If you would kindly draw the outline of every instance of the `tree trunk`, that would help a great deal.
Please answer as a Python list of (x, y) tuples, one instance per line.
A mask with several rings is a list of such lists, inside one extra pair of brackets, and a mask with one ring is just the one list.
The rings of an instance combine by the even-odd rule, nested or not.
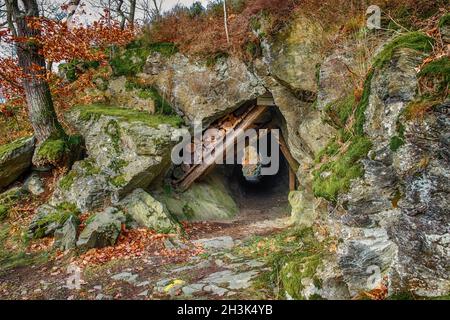
[[(51, 137), (60, 137), (65, 136), (64, 130), (58, 121), (54, 107), (50, 89), (45, 77), (46, 71), (46, 66), (44, 57), (39, 52), (39, 46), (31, 40), (17, 43), (17, 53), (20, 66), (27, 76), (23, 81), (27, 104), (29, 118), (35, 133), (35, 137), (38, 144), (46, 140)], [(23, 11), (19, 8), (17, 0), (8, 0), (11, 2), (12, 14), (16, 27), (17, 35), (22, 38), (29, 39), (40, 35), (40, 30), (30, 28), (27, 22), (27, 18), (39, 17), (39, 10), (36, 0), (22, 0), (24, 7)]]
[(134, 28), (135, 17), (136, 9), (136, 0), (130, 0), (130, 7), (129, 18), (128, 18), (130, 25), (131, 28)]
[(68, 4), (67, 14), (67, 18), (66, 21), (68, 25), (70, 25), (75, 14), (79, 5), (81, 0), (70, 0)]
[(225, 35), (226, 33), (227, 44), (230, 44), (230, 41), (228, 28), (228, 24), (227, 9), (226, 0), (223, 0), (224, 19)]

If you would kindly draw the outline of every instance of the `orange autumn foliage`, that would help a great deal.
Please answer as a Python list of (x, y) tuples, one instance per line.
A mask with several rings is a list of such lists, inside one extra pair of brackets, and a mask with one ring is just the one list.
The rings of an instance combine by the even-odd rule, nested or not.
[[(135, 29), (129, 29), (122, 30), (117, 22), (109, 22), (105, 18), (95, 22), (88, 26), (78, 25), (69, 28), (66, 22), (57, 21), (45, 18), (34, 18), (28, 20), (29, 26), (40, 30), (40, 35), (35, 38), (26, 38), (14, 37), (8, 30), (4, 29), (0, 30), (0, 39), (3, 43), (12, 45), (19, 46), (23, 43), (33, 41), (39, 48), (39, 53), (43, 55), (48, 64), (75, 60), (88, 61), (97, 61), (101, 63), (105, 63), (108, 57), (106, 53), (107, 49), (114, 46), (121, 46), (125, 45), (134, 39), (136, 33)], [(26, 76), (18, 64), (17, 59), (9, 57), (2, 57), (0, 60), (0, 86), (2, 96), (10, 102), (12, 101), (16, 104), (23, 104), (24, 100), (24, 94), (22, 86), (22, 81)], [(56, 80), (55, 75), (50, 71), (41, 73), (53, 88), (60, 88), (60, 92), (52, 90), (54, 94), (62, 94), (67, 92), (62, 84)], [(43, 68), (35, 65), (36, 71)]]

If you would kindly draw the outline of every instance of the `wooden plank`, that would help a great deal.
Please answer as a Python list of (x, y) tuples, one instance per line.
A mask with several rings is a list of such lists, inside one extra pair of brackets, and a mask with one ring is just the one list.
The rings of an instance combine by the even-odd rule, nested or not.
[(275, 102), (272, 95), (270, 94), (264, 94), (266, 95), (259, 96), (257, 99), (257, 105), (264, 106), (276, 106)]
[[(252, 106), (241, 115), (233, 125), (232, 128), (234, 130), (250, 112), (252, 112), (255, 107), (256, 106)], [(183, 177), (175, 182), (175, 184), (177, 184), (181, 183), (183, 179), (184, 179), (194, 171), (199, 165), (197, 164), (193, 164), (185, 173)], [(221, 124), (224, 120), (225, 119), (217, 120), (217, 124)], [(219, 127), (215, 128), (219, 130), (225, 129), (219, 126)], [(229, 115), (225, 117), (226, 118), (230, 117), (229, 116)], [(215, 149), (215, 146), (213, 146), (213, 149)], [(213, 123), (213, 127), (214, 129), (214, 125)], [(203, 150), (203, 145), (202, 148)]]
[(235, 142), (244, 132), (246, 130), (267, 110), (267, 106), (257, 106), (249, 113), (245, 117), (240, 123), (237, 127), (232, 135), (226, 139), (225, 144), (218, 151), (217, 149), (212, 158), (208, 162), (198, 165), (186, 176), (179, 181), (179, 189), (182, 191), (186, 190), (200, 177), (209, 169), (211, 169), (216, 163), (220, 156), (227, 152), (231, 149), (234, 148)]

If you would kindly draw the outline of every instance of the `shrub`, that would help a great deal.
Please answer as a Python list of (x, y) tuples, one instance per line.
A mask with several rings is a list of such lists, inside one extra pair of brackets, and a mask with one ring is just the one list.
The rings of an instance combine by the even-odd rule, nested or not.
[(59, 69), (60, 73), (62, 73), (69, 82), (73, 82), (77, 80), (80, 74), (85, 72), (89, 69), (96, 69), (100, 66), (100, 62), (96, 61), (85, 61), (73, 60), (73, 61), (59, 65)]
[[(263, 37), (270, 37), (287, 24), (285, 23), (299, 12), (310, 17), (322, 24), (323, 28), (332, 32), (340, 30), (349, 33), (355, 32), (364, 25), (364, 13), (368, 5), (363, 1), (334, 0), (328, 1), (306, 0), (247, 0), (231, 0), (227, 2), (229, 16), (228, 23), (230, 40), (228, 44), (224, 31), (223, 12), (223, 0), (214, 0), (209, 3), (205, 12), (200, 13), (200, 7), (195, 6), (190, 8), (179, 6), (169, 12), (148, 31), (147, 38), (153, 41), (171, 42), (177, 44), (181, 51), (186, 53), (206, 57), (222, 51), (242, 57), (246, 57), (246, 47), (247, 43), (256, 41), (256, 37), (252, 29), (261, 24), (258, 20), (264, 18), (264, 24)], [(419, 30), (424, 19), (438, 13), (440, 8), (446, 7), (446, 0), (431, 1), (421, 0), (404, 0), (400, 1), (377, 1), (373, 3), (380, 6), (384, 12), (383, 17), (391, 17), (395, 20), (399, 17), (412, 30)]]
[(189, 9), (189, 13), (191, 18), (197, 17), (204, 13), (205, 11), (205, 9), (201, 3), (202, 2), (197, 1), (193, 3)]

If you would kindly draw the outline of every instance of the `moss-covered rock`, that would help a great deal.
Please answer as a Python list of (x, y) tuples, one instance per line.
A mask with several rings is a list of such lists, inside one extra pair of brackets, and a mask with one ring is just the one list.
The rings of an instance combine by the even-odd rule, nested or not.
[(132, 223), (139, 227), (145, 227), (153, 230), (159, 233), (175, 233), (179, 226), (172, 217), (165, 205), (159, 202), (150, 195), (141, 189), (137, 189), (121, 201), (118, 205), (122, 210), (130, 219)]
[(158, 53), (166, 57), (168, 57), (174, 54), (178, 51), (176, 46), (171, 43), (146, 43), (141, 40), (136, 40), (127, 45), (124, 49), (119, 49), (119, 51), (115, 53), (113, 58), (110, 62), (115, 76), (134, 76), (141, 72), (144, 66), (148, 56), (152, 53)]
[(56, 230), (62, 227), (69, 218), (69, 217), (73, 216), (76, 218), (80, 213), (75, 204), (71, 203), (62, 203), (56, 206), (44, 205), (38, 208), (37, 213), (30, 224), (28, 228), (27, 237), (36, 239), (53, 235)]
[(75, 108), (66, 118), (77, 128), (85, 140), (88, 156), (85, 160), (76, 162), (72, 168), (60, 181), (49, 203), (55, 205), (65, 202), (75, 203), (80, 210), (88, 211), (102, 207), (106, 202), (115, 203), (137, 188), (145, 188), (156, 178), (166, 171), (171, 163), (170, 158), (171, 148), (174, 144), (171, 136), (182, 121), (176, 116), (153, 115), (145, 112), (109, 106), (102, 106), (93, 105)]
[(305, 299), (303, 291), (307, 285), (310, 280), (314, 281), (314, 277), (316, 272), (322, 261), (322, 258), (320, 254), (315, 255), (306, 255), (302, 256), (300, 255), (293, 258), (287, 262), (285, 264), (282, 268), (280, 273), (280, 277), (285, 291), (290, 297), (297, 300), (301, 300)]
[(94, 248), (100, 248), (114, 245), (118, 238), (121, 230), (121, 226), (125, 221), (125, 217), (122, 212), (114, 208), (107, 208), (106, 210), (100, 213), (96, 214), (92, 220), (81, 233), (76, 244), (79, 250), (84, 251)]
[(67, 250), (75, 248), (78, 234), (78, 229), (80, 221), (75, 215), (71, 215), (64, 223), (61, 228), (57, 229), (54, 234), (55, 240), (54, 247), (60, 250)]
[(53, 138), (51, 137), (37, 145), (33, 157), (33, 164), (44, 167), (50, 165), (59, 165), (63, 164), (70, 166), (71, 163), (79, 158), (83, 142), (81, 136), (76, 135), (72, 136), (68, 136), (62, 135), (62, 136)]
[(32, 137), (25, 137), (8, 144), (0, 146), (0, 190), (4, 188), (13, 182), (25, 172), (29, 167), (30, 169), (35, 143), (35, 139)]
[(264, 291), (273, 290), (277, 299), (315, 299), (321, 294), (322, 282), (319, 276), (320, 269), (323, 264), (325, 259), (329, 256), (329, 247), (332, 242), (332, 238), (323, 238), (320, 242), (314, 232), (313, 228), (305, 228), (293, 227), (276, 234), (270, 235), (266, 237), (256, 237), (250, 240), (242, 246), (235, 249), (237, 255), (243, 255), (264, 260), (268, 267), (266, 272), (260, 275), (254, 283)]
[(170, 212), (180, 220), (196, 221), (223, 220), (232, 219), (239, 211), (238, 207), (220, 177), (213, 175), (209, 175), (203, 179), (194, 183), (188, 190), (183, 193), (178, 193), (170, 189), (165, 191), (161, 191), (155, 194), (155, 197), (165, 204)]
[(417, 85), (415, 68), (422, 61), (425, 52), (430, 52), (434, 40), (419, 32), (412, 32), (395, 37), (381, 48), (381, 51), (374, 57), (373, 68), (367, 75), (361, 99), (357, 103), (355, 97), (349, 96), (329, 105), (325, 111), (328, 115), (328, 119), (338, 130), (337, 134), (323, 150), (319, 152), (315, 162), (321, 163), (320, 167), (313, 172), (314, 176), (313, 190), (315, 195), (331, 201), (336, 201), (339, 195), (349, 190), (351, 181), (363, 176), (364, 171), (360, 160), (365, 157), (375, 141), (382, 139), (386, 145), (391, 144), (394, 149), (400, 147), (400, 141), (394, 137), (398, 118), (407, 103), (413, 99)]

